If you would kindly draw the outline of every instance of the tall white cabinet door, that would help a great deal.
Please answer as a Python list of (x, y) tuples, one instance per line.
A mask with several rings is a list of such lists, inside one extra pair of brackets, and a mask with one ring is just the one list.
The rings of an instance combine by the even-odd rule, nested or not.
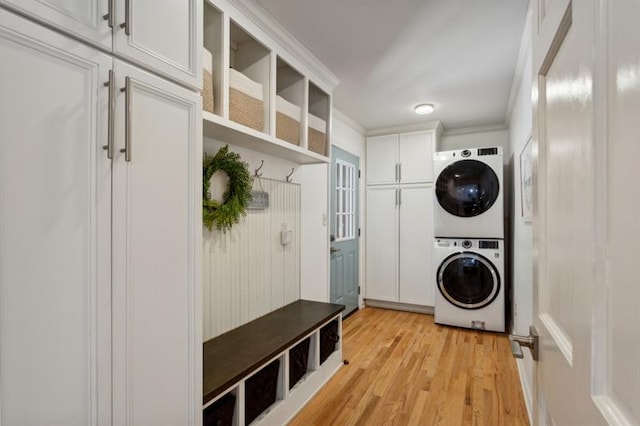
[(203, 2), (194, 0), (151, 1), (147, 0), (115, 0), (116, 24), (114, 28), (114, 52), (140, 65), (151, 68), (156, 72), (181, 81), (185, 84), (195, 88), (200, 88), (202, 84), (201, 55), (202, 43)]
[(396, 187), (381, 187), (367, 187), (367, 221), (366, 244), (367, 255), (366, 270), (367, 281), (366, 288), (366, 298), (387, 301), (398, 301), (398, 295), (398, 196), (399, 192)]
[(0, 3), (10, 9), (24, 13), (63, 31), (67, 32), (88, 42), (102, 46), (108, 50), (112, 49), (112, 31), (104, 17), (109, 13), (109, 0), (0, 0)]
[(112, 60), (107, 56), (10, 13), (0, 9), (0, 199), (0, 425), (61, 425), (78, 426), (111, 424), (110, 346), (111, 224), (111, 162), (102, 149), (107, 137), (107, 107), (108, 89), (102, 85), (107, 79)]
[(398, 135), (373, 136), (366, 139), (367, 184), (392, 184), (397, 182), (398, 163), (397, 150)]
[(433, 166), (434, 134), (431, 130), (427, 132), (420, 132), (400, 134), (399, 137), (398, 151), (400, 167), (399, 172), (399, 183), (416, 183), (433, 181)]
[(432, 269), (433, 229), (432, 225), (433, 213), (433, 184), (423, 185), (400, 186), (400, 198), (399, 265), (399, 302), (406, 303), (433, 306), (434, 302), (435, 276)]
[(114, 390), (114, 425), (196, 425), (201, 423), (201, 363), (200, 270), (201, 266), (199, 253), (201, 166), (201, 104), (199, 95), (119, 61), (115, 61), (117, 87), (127, 89), (119, 94), (116, 104), (116, 135), (117, 145), (113, 176), (113, 244)]

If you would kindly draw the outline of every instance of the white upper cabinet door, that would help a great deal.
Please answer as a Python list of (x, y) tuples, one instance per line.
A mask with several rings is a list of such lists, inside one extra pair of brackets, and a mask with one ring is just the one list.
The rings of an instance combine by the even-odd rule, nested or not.
[(429, 182), (433, 181), (433, 166), (434, 134), (432, 131), (409, 133), (399, 135), (399, 172), (398, 181), (401, 183), (410, 183)]
[(24, 13), (63, 31), (69, 33), (86, 41), (103, 47), (111, 51), (112, 46), (112, 31), (105, 16), (109, 14), (109, 0), (0, 0), (0, 3), (10, 9)]
[(114, 33), (114, 52), (138, 64), (170, 78), (178, 80), (191, 87), (198, 89), (202, 86), (201, 54), (202, 46), (202, 24), (203, 2), (194, 0), (171, 0), (159, 1), (137, 0), (112, 0), (116, 2)]
[(91, 426), (111, 424), (111, 305), (111, 162), (102, 148), (107, 139), (108, 72), (112, 62), (109, 56), (4, 10), (0, 9), (0, 201), (0, 424), (5, 425), (48, 425)]
[(371, 299), (398, 302), (398, 189), (394, 186), (367, 187), (367, 213), (366, 252), (367, 256), (366, 265), (366, 298)]
[(120, 61), (115, 61), (115, 69), (118, 91), (116, 102), (116, 147), (113, 166), (113, 325), (114, 425), (198, 425), (201, 421), (202, 384), (201, 379), (202, 350), (200, 281), (201, 181), (202, 120), (200, 95)]
[(367, 184), (392, 184), (397, 182), (399, 165), (397, 151), (398, 139), (398, 135), (387, 135), (383, 136), (367, 137), (366, 143)]
[(401, 186), (399, 190), (400, 218), (399, 245), (400, 249), (399, 264), (399, 302), (429, 306), (434, 306), (435, 276), (432, 266), (432, 249), (434, 240), (432, 223), (433, 215), (433, 184), (421, 185)]

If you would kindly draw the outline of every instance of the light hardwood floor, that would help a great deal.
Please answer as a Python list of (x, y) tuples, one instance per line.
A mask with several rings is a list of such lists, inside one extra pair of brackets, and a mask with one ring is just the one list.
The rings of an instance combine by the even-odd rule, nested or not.
[(373, 308), (365, 308), (343, 321), (343, 357), (349, 361), (289, 424), (295, 426), (366, 425), (528, 425), (528, 419), (515, 364), (506, 335), (434, 325), (433, 316)]

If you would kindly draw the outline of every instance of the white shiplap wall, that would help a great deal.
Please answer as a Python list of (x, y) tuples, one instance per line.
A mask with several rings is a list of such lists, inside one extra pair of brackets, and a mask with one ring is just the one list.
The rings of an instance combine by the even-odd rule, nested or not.
[[(269, 207), (265, 210), (248, 210), (247, 215), (241, 222), (225, 233), (215, 230), (211, 232), (205, 229), (203, 235), (203, 277), (204, 315), (203, 340), (205, 341), (268, 313), (300, 298), (300, 199), (301, 189), (299, 184), (260, 178), (263, 190), (269, 192)], [(286, 246), (282, 245), (280, 235), (283, 224), (294, 233), (292, 242)], [(256, 181), (253, 188), (260, 189), (260, 184)]]

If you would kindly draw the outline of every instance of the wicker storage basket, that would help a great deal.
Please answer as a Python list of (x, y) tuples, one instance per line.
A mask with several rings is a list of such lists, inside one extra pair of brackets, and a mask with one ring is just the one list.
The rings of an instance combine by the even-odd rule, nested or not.
[(327, 140), (326, 138), (326, 134), (310, 127), (308, 129), (308, 149), (319, 154), (327, 156), (326, 149)]
[(299, 145), (300, 141), (300, 123), (292, 118), (278, 111), (276, 114), (276, 138), (286, 141), (295, 145)]
[(229, 90), (230, 94), (229, 103), (229, 119), (259, 131), (264, 131), (264, 105), (263, 101), (252, 97), (239, 90), (230, 87)]
[(201, 93), (202, 96), (203, 110), (213, 113), (214, 111), (214, 102), (212, 66), (213, 59), (212, 58), (212, 54), (207, 50), (203, 48), (203, 85)]
[(203, 110), (213, 113), (214, 111), (214, 105), (213, 82), (213, 77), (211, 73), (206, 70), (203, 70), (203, 87), (202, 92)]

